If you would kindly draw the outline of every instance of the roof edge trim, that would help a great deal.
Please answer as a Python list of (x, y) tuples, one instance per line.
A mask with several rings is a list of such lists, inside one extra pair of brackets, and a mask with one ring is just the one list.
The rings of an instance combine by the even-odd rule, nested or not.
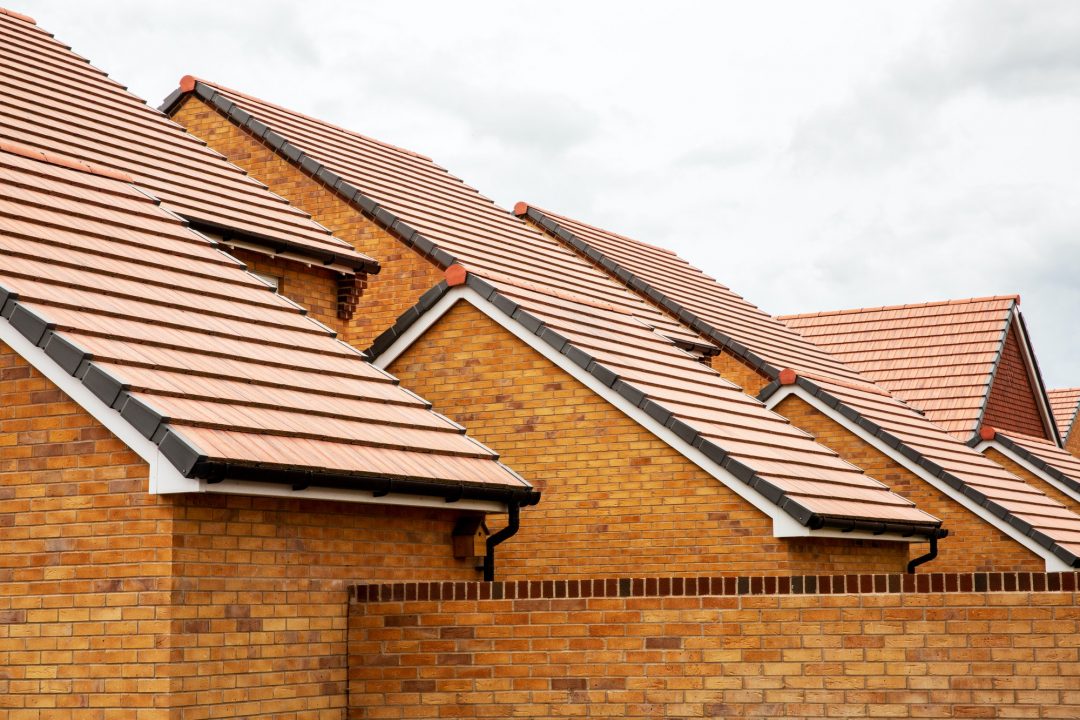
[(443, 269), (455, 263), (456, 258), (427, 238), (352, 184), (246, 111), (200, 80), (186, 76), (184, 80), (191, 79), (194, 88), (190, 91), (184, 91), (182, 86), (174, 90), (158, 109), (171, 117), (187, 96), (192, 95), (204, 102), (259, 141), (291, 165), (337, 194), (386, 231)]
[[(460, 299), (470, 303), (586, 385), (599, 385), (592, 389), (651, 432), (774, 520), (774, 534), (778, 537), (814, 534), (818, 530), (838, 531), (851, 538), (880, 537), (885, 533), (907, 537), (944, 537), (948, 531), (941, 528), (941, 521), (926, 524), (900, 523), (824, 516), (813, 512), (707, 438), (609, 369), (499, 291), (489, 281), (469, 272), (463, 284), (451, 287), (444, 281), (424, 294), (419, 303), (402, 314), (394, 326), (378, 337), (366, 353), (378, 367), (386, 368)], [(776, 531), (786, 517), (777, 518), (777, 510), (802, 528), (801, 532)], [(726, 483), (720, 476), (734, 480)]]
[(0, 15), (8, 16), (22, 21), (32, 25), (37, 26), (36, 20), (32, 17), (6, 8), (0, 7)]
[(865, 438), (879, 450), (914, 472), (932, 485), (965, 505), (974, 505), (967, 508), (997, 528), (1024, 544), (1033, 543), (1038, 549), (1029, 547), (1050, 564), (1049, 556), (1066, 563), (1067, 569), (1080, 566), (1080, 558), (1061, 547), (1049, 537), (1030, 528), (1022, 532), (1015, 524), (1024, 522), (996, 503), (914, 449), (813, 382), (801, 377), (793, 385), (783, 386), (775, 381), (761, 391), (758, 396), (771, 410), (786, 397), (794, 394), (817, 408), (852, 432)]
[(992, 439), (984, 440), (974, 444), (973, 448), (981, 452), (987, 447), (992, 447), (996, 444), (1010, 453), (1022, 459), (1035, 468), (1060, 483), (1065, 488), (1060, 488), (1068, 494), (1075, 500), (1080, 500), (1080, 482), (1061, 471), (1023, 446), (1017, 443), (1005, 434), (998, 432)]

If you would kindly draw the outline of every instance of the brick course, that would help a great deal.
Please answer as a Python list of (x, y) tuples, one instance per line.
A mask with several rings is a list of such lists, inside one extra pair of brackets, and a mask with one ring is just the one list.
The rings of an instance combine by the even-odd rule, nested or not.
[(562, 582), (413, 584), (356, 588), (350, 608), (349, 652), (350, 718), (470, 717), (609, 717), (632, 718), (723, 717), (1044, 717), (1075, 717), (1080, 703), (1080, 657), (1077, 645), (1077, 576), (1073, 574), (1009, 573), (937, 574), (916, 576), (878, 575), (814, 578), (794, 578), (602, 579)]
[(477, 580), (476, 562), (454, 559), (449, 539), (459, 514), (453, 510), (376, 507), (354, 504), (216, 495), (154, 496), (147, 493), (148, 465), (8, 347), (0, 345), (0, 716), (14, 720), (192, 719), (234, 717), (273, 718), (340, 718), (345, 704), (346, 586), (368, 577), (372, 582), (425, 579)]
[(471, 436), (498, 450), (502, 460), (544, 491), (540, 505), (525, 509), (519, 534), (498, 548), (498, 578), (656, 575), (754, 571), (781, 574), (813, 568), (823, 571), (900, 571), (908, 560), (906, 543), (830, 539), (775, 539), (769, 518), (470, 305), (458, 303), (387, 368), (442, 411), (468, 427)]

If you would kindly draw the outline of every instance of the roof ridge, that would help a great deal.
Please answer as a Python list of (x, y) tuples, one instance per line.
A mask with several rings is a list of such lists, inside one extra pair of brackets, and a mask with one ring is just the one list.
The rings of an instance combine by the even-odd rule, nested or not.
[(434, 163), (435, 161), (430, 157), (422, 154), (357, 132), (343, 127), (282, 106), (209, 80), (191, 75), (184, 75), (181, 79), (179, 85), (181, 92), (186, 93), (192, 92), (199, 83), (210, 87), (218, 91), (222, 91), (272, 107), (285, 113), (299, 117), (331, 127), (346, 134), (366, 140), (398, 152)]
[(914, 303), (865, 307), (803, 313), (785, 314), (773, 316), (780, 320), (784, 320), (854, 314), (891, 310), (898, 310), (955, 305), (971, 304), (1003, 300), (1013, 300), (1019, 305), (1021, 298), (1019, 293), (1005, 295), (999, 295)]
[(114, 169), (79, 160), (51, 151), (47, 152), (19, 143), (4, 140), (0, 140), (0, 151), (5, 152), (48, 164), (57, 166), (134, 185), (136, 181), (130, 175)]

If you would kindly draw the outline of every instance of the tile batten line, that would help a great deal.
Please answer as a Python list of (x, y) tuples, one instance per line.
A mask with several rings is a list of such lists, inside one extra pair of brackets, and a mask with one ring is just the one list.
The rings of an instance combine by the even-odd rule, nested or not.
[[(777, 522), (777, 509), (804, 529), (803, 534), (821, 535), (820, 531), (839, 531), (849, 537), (851, 532), (862, 532), (871, 537), (879, 537), (883, 533), (897, 534), (903, 537), (944, 535), (939, 522), (923, 524), (894, 522), (831, 516), (814, 512), (703, 435), (599, 361), (501, 293), (478, 274), (469, 273), (462, 287), (449, 288), (424, 312), (405, 312), (402, 317), (406, 321), (392, 333), (385, 333), (375, 343), (381, 347), (368, 349), (376, 366), (387, 367), (458, 301), (468, 302), (586, 384), (648, 430), (662, 439), (686, 457)], [(749, 495), (739, 487), (754, 491)]]
[(313, 156), (306, 153), (283, 136), (242, 109), (243, 116), (233, 110), (239, 110), (238, 105), (196, 78), (192, 92), (174, 90), (160, 108), (167, 115), (173, 112), (187, 95), (193, 94), (263, 143), (283, 159), (350, 203), (386, 231), (444, 269), (458, 261), (454, 256), (440, 247), (361, 190), (347, 181)]

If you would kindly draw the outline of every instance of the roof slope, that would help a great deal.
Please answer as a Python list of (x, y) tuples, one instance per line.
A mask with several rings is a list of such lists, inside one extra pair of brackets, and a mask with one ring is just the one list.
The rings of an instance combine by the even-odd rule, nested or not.
[(4, 319), (155, 443), (185, 477), (297, 481), (297, 472), (314, 484), (383, 489), (394, 479), (398, 491), (481, 498), (530, 496), (529, 486), (453, 423), (363, 359), (360, 353), (334, 338), (333, 333), (245, 270), (243, 264), (221, 251), (137, 187), (88, 167), (89, 172), (49, 162), (35, 150), (4, 145), (0, 152), (0, 311)]
[[(649, 307), (615, 283), (604, 282), (604, 275), (515, 218), (428, 158), (306, 116), (204, 80), (184, 79), (182, 86), (281, 153), (283, 157), (339, 192), (356, 206), (444, 268), (456, 262), (475, 272), (489, 271), (528, 282), (539, 282), (557, 291), (582, 294), (616, 306), (642, 317), (663, 332), (687, 341), (696, 341), (696, 336)], [(178, 107), (188, 93), (174, 93), (163, 107), (168, 110)]]
[(307, 215), (271, 192), (188, 133), (32, 23), (0, 13), (0, 139), (125, 172), (162, 201), (166, 207), (200, 226), (211, 227), (340, 264), (377, 272), (377, 264), (331, 234)]
[[(527, 327), (566, 354), (582, 360), (605, 378), (605, 385), (622, 388), (639, 406), (650, 407), (667, 422), (679, 422), (687, 438), (708, 439), (719, 464), (739, 468), (742, 478), (804, 524), (821, 518), (906, 523), (930, 530), (941, 523), (836, 456), (683, 351), (670, 340), (703, 345), (702, 340), (571, 251), (517, 219), (426, 158), (201, 80), (188, 82), (190, 91), (347, 199), (367, 215), (443, 267), (461, 263), (492, 303), (525, 320)], [(447, 288), (427, 297), (372, 347), (375, 353), (387, 347)], [(183, 93), (172, 96), (165, 105), (176, 108), (185, 98)]]
[(566, 244), (714, 343), (728, 349), (775, 380), (762, 394), (771, 394), (779, 386), (775, 379), (784, 367), (796, 370), (800, 387), (826, 401), (919, 466), (1071, 563), (1080, 562), (1080, 517), (977, 452), (843, 362), (835, 354), (831, 355), (667, 251), (520, 202), (516, 210)]
[(1047, 390), (1047, 394), (1062, 443), (1067, 440), (1080, 408), (1080, 388), (1066, 388), (1062, 389)]
[(981, 420), (994, 374), (1003, 350), (1017, 296), (996, 297), (782, 316), (782, 320), (897, 396), (923, 411), (934, 422), (965, 440), (975, 433)]
[(1017, 433), (1004, 434), (999, 432), (994, 435), (994, 440), (1009, 450), (1015, 453), (1053, 478), (1066, 488), (1068, 493), (1076, 498), (1080, 498), (1080, 458), (1073, 456), (1070, 452), (1043, 438), (1033, 437)]

